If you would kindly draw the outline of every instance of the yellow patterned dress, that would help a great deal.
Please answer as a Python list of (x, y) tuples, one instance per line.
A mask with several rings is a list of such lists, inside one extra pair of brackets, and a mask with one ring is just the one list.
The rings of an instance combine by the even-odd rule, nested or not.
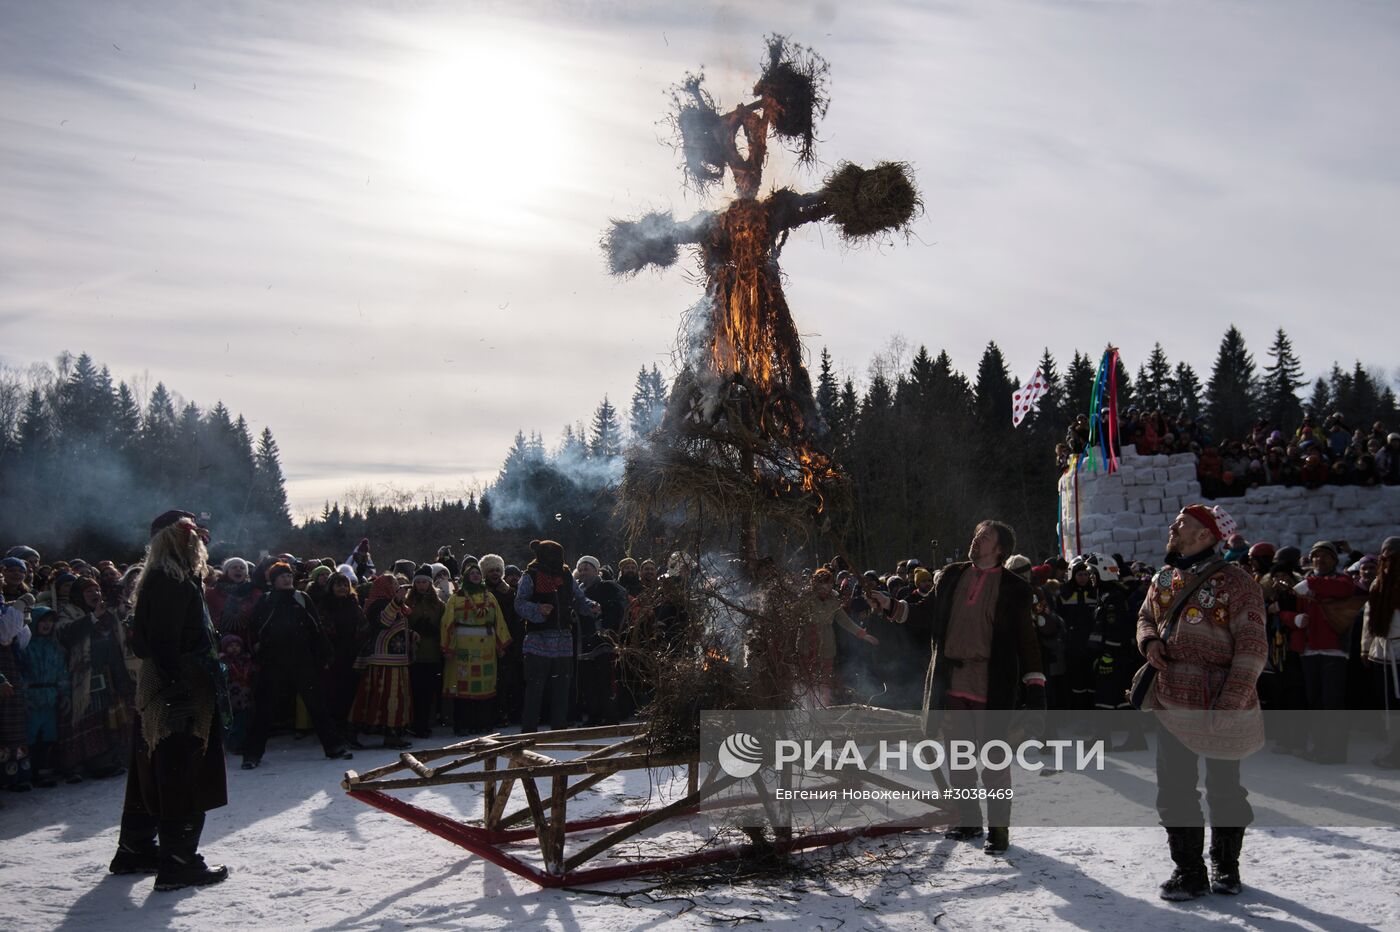
[(485, 700), (496, 696), (499, 657), (512, 641), (504, 615), (494, 596), (482, 586), (474, 592), (469, 588), (451, 597), (446, 604), (441, 625), (441, 645), (444, 651), (443, 696), (455, 699)]

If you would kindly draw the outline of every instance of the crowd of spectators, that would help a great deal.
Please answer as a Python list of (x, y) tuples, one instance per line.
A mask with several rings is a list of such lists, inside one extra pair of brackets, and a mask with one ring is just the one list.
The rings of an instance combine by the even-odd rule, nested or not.
[[(614, 566), (587, 555), (568, 565), (557, 542), (531, 541), (534, 558), (522, 569), (493, 554), (458, 558), (445, 546), (429, 562), (395, 561), (385, 573), (376, 568), (366, 539), (343, 561), (273, 554), (252, 563), (232, 556), (206, 573), (206, 599), (231, 687), (233, 717), (225, 745), (248, 768), (260, 766), (270, 734), (317, 734), (327, 758), (347, 759), (371, 734), (393, 749), (439, 734), (479, 735), (499, 728), (613, 724), (645, 709), (649, 689), (619, 664), (619, 643), (669, 650), (684, 619), (688, 562), (678, 553), (665, 563), (623, 557)], [(0, 614), (0, 787), (18, 791), (122, 774), (130, 753), (138, 664), (124, 636), (141, 567), (75, 559), (45, 564), (31, 547), (15, 547), (3, 561)], [(1270, 660), (1257, 686), (1264, 709), (1372, 709), (1400, 654), (1400, 606), (1400, 538), (1389, 538), (1379, 554), (1355, 553), (1345, 541), (1318, 541), (1307, 553), (1232, 536), (1223, 555), (1250, 568), (1267, 598)], [(1127, 709), (1125, 690), (1141, 659), (1135, 639), (1137, 613), (1157, 568), (1101, 554), (1082, 554), (1072, 559), (1011, 556), (1003, 568), (1030, 581), (1051, 709)], [(918, 708), (928, 661), (928, 631), (893, 623), (870, 603), (872, 589), (915, 604), (934, 589), (939, 569), (909, 558), (887, 573), (854, 571), (839, 557), (814, 572), (793, 651), (806, 654), (820, 702), (857, 701), (903, 709)], [(1339, 736), (1277, 735), (1279, 749), (1329, 763), (1346, 758), (1345, 730)], [(1142, 731), (1132, 729), (1117, 750), (1146, 748)], [(1400, 767), (1395, 750), (1376, 763)]]
[[(1170, 416), (1159, 410), (1145, 412), (1131, 406), (1120, 420), (1115, 435), (1120, 447), (1133, 445), (1140, 455), (1192, 453), (1196, 456), (1198, 478), (1205, 498), (1240, 496), (1249, 488), (1263, 486), (1297, 486), (1313, 489), (1326, 485), (1400, 485), (1400, 433), (1387, 431), (1382, 423), (1376, 422), (1368, 429), (1349, 426), (1338, 412), (1318, 422), (1312, 414), (1305, 415), (1297, 429), (1288, 434), (1261, 417), (1246, 438), (1215, 438), (1203, 423), (1188, 416)], [(1056, 456), (1061, 471), (1069, 467), (1075, 456), (1089, 449), (1090, 421), (1082, 414), (1070, 425), (1063, 443), (1057, 445)]]

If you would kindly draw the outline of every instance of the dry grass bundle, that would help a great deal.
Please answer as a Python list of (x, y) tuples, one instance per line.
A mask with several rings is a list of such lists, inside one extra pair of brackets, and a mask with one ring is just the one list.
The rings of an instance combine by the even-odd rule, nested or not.
[(670, 211), (649, 213), (634, 221), (613, 220), (600, 242), (607, 260), (610, 274), (620, 277), (635, 275), (648, 265), (664, 268), (675, 263), (679, 255), (677, 228)]
[(902, 162), (882, 162), (867, 170), (845, 161), (827, 178), (822, 193), (826, 206), (845, 239), (854, 242), (871, 238), (887, 231), (907, 231), (911, 222), (922, 210), (923, 205), (914, 183), (910, 166)]
[(728, 161), (728, 145), (725, 138), (725, 127), (712, 97), (703, 87), (704, 74), (687, 74), (684, 80), (670, 90), (674, 109), (669, 121), (678, 136), (687, 178), (695, 190), (702, 191), (722, 181)]
[(764, 99), (766, 117), (776, 135), (791, 142), (800, 162), (808, 164), (814, 157), (815, 127), (818, 120), (825, 115), (829, 101), (826, 90), (829, 66), (823, 58), (808, 48), (779, 35), (770, 35), (767, 39), (768, 60), (752, 93)]

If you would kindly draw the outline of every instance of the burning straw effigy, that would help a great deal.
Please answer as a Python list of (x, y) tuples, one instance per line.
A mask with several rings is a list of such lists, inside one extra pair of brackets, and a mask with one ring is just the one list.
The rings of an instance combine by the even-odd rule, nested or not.
[[(679, 222), (668, 213), (653, 213), (632, 221), (614, 221), (602, 242), (611, 273), (621, 278), (676, 264), (683, 246), (694, 246), (705, 295), (683, 320), (679, 369), (661, 427), (628, 454), (620, 506), (634, 540), (649, 535), (658, 520), (666, 522), (678, 548), (696, 553), (735, 553), (733, 572), (699, 573), (686, 592), (688, 648), (656, 657), (643, 650), (624, 651), (624, 661), (652, 668), (646, 678), (661, 685), (649, 710), (659, 742), (685, 741), (695, 732), (688, 714), (698, 694), (708, 697), (718, 709), (779, 707), (800, 693), (814, 672), (797, 669), (792, 648), (805, 583), (780, 571), (792, 548), (811, 544), (821, 533), (839, 535), (853, 508), (851, 485), (826, 446), (826, 428), (817, 409), (800, 338), (783, 290), (779, 257), (791, 231), (809, 222), (831, 221), (846, 243), (856, 245), (907, 232), (923, 208), (908, 164), (887, 161), (868, 169), (842, 162), (815, 193), (783, 188), (760, 194), (770, 140), (791, 148), (801, 165), (813, 165), (816, 125), (827, 109), (828, 65), (815, 51), (773, 35), (751, 99), (723, 113), (699, 74), (691, 74), (673, 90), (673, 118), (686, 182), (698, 192), (710, 192), (732, 176), (736, 197), (723, 207)], [(759, 663), (746, 666), (747, 680), (730, 669), (741, 655)], [(743, 630), (743, 651), (735, 651), (732, 629)]]
[(737, 196), (723, 208), (677, 222), (669, 213), (653, 213), (634, 221), (615, 221), (602, 239), (611, 273), (622, 278), (677, 263), (682, 245), (694, 246), (706, 296), (687, 314), (679, 353), (681, 366), (661, 428), (629, 456), (622, 491), (623, 510), (634, 536), (640, 536), (658, 514), (670, 516), (694, 538), (713, 528), (718, 538), (734, 534), (749, 579), (758, 576), (759, 532), (766, 527), (801, 538), (839, 527), (851, 507), (850, 484), (824, 445), (826, 430), (817, 410), (799, 335), (786, 301), (778, 259), (792, 229), (829, 219), (850, 245), (905, 233), (922, 207), (907, 164), (887, 161), (869, 170), (844, 162), (828, 176), (821, 190), (804, 194), (784, 187), (759, 196), (770, 137), (794, 150), (801, 165), (814, 162), (815, 125), (827, 108), (827, 64), (812, 51), (776, 35), (769, 39), (763, 72), (753, 88), (754, 99), (722, 113), (699, 75), (690, 75), (673, 92), (674, 116), (686, 182), (700, 193), (718, 186), (728, 172)]

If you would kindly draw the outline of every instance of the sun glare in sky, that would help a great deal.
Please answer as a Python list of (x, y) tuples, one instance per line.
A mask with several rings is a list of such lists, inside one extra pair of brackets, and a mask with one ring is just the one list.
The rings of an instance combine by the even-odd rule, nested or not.
[(559, 86), (543, 46), (532, 47), (496, 34), (465, 37), (458, 43), (437, 42), (411, 65), (402, 122), (401, 157), (408, 181), (428, 196), (443, 199), (443, 207), (467, 223), (499, 222), (500, 216), (528, 207), (546, 193), (548, 173), (559, 169), (559, 153), (571, 145), (569, 116), (559, 99)]

